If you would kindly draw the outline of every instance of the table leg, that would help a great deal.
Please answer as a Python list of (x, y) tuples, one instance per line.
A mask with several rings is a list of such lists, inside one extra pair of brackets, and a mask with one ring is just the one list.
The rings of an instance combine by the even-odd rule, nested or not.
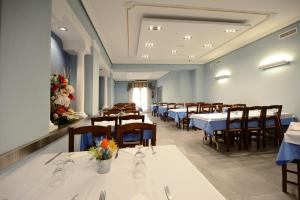
[(297, 162), (297, 182), (298, 184), (297, 183), (298, 189), (298, 199), (300, 199), (300, 160), (295, 161)]

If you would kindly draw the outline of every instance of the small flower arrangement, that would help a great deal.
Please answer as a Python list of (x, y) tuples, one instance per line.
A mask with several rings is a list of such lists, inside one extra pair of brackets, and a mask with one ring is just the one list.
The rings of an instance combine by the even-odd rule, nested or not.
[(90, 154), (97, 160), (106, 160), (110, 159), (115, 151), (116, 151), (117, 147), (117, 146), (114, 140), (112, 139), (113, 140), (102, 139), (99, 143), (98, 147), (91, 147), (89, 150)]
[(67, 79), (65, 75), (59, 74), (60, 75), (55, 74), (50, 77), (51, 81), (50, 97), (51, 101), (51, 120), (57, 124), (62, 124), (67, 123), (78, 120), (79, 118), (75, 113), (73, 109), (70, 106), (71, 101), (75, 99), (74, 93), (75, 91), (72, 85), (69, 85), (68, 79)]

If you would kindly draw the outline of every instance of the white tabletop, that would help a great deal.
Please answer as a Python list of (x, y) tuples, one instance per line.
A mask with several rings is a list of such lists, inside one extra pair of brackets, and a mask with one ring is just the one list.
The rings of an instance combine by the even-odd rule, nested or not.
[(300, 145), (300, 122), (291, 122), (286, 133), (284, 134), (285, 140), (285, 142), (295, 144)]
[[(168, 111), (177, 112), (186, 112), (187, 111), (186, 106), (185, 108), (181, 108), (171, 109)], [(193, 107), (189, 108), (189, 111), (197, 111), (197, 108), (196, 107)]]
[[(113, 127), (115, 126), (115, 121), (102, 121), (100, 122), (96, 122), (93, 124), (100, 126), (109, 126), (109, 125)], [(130, 120), (122, 120), (122, 125), (131, 123), (142, 122), (139, 118), (139, 120), (132, 119)], [(153, 124), (153, 122), (145, 115), (144, 123), (148, 123)]]
[(143, 149), (146, 155), (145, 162), (146, 163), (145, 178), (139, 179), (134, 178), (133, 173), (133, 160), (136, 149), (120, 149), (118, 158), (112, 161), (111, 171), (106, 174), (98, 174), (96, 171), (96, 160), (90, 160), (90, 155), (86, 152), (80, 152), (74, 153), (70, 156), (76, 163), (73, 167), (73, 171), (66, 175), (65, 181), (62, 185), (54, 187), (50, 185), (51, 175), (55, 169), (55, 160), (47, 165), (43, 164), (54, 155), (52, 154), (46, 154), (38, 156), (10, 174), (0, 177), (0, 199), (7, 199), (11, 200), (16, 199), (52, 199), (72, 199), (73, 196), (78, 193), (76, 200), (83, 199), (95, 200), (99, 198), (100, 190), (106, 190), (106, 200), (163, 200), (167, 199), (163, 188), (167, 184), (175, 200), (182, 200), (186, 199), (191, 200), (207, 199), (212, 200), (223, 200), (225, 199), (214, 187), (174, 145), (155, 146), (156, 155), (152, 155), (151, 151), (148, 147)]

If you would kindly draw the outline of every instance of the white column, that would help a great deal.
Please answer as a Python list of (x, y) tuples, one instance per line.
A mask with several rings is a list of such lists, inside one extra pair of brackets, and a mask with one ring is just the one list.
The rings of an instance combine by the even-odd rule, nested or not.
[(104, 76), (104, 104), (103, 108), (108, 108), (108, 77), (106, 76)]
[(84, 111), (84, 73), (84, 60), (85, 52), (78, 52), (77, 55), (77, 69), (76, 94), (76, 109), (77, 115), (81, 116), (82, 117), (87, 117), (87, 116)]

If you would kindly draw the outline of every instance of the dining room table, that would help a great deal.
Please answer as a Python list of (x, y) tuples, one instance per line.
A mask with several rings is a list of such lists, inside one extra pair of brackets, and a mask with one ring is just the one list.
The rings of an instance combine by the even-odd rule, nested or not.
[[(48, 160), (53, 158), (57, 154), (39, 154), (35, 156), (22, 165), (6, 174), (0, 175), (0, 200), (33, 200), (37, 199), (42, 200), (99, 200), (101, 192), (105, 192), (105, 200), (174, 200), (184, 200), (182, 199), (195, 200), (205, 199), (214, 200), (225, 200), (224, 196), (213, 186), (210, 182), (184, 155), (175, 145), (154, 146), (155, 155), (149, 146), (139, 149), (146, 155), (142, 158), (143, 168), (136, 167), (136, 158), (137, 148), (128, 148), (120, 149), (117, 157), (113, 156), (109, 172), (104, 174), (97, 173), (97, 165), (95, 159), (91, 159), (91, 155), (85, 151), (81, 152), (63, 153), (56, 157), (47, 164), (45, 164)], [(73, 161), (67, 166), (63, 166), (61, 171), (58, 171), (59, 167), (59, 161), (63, 161), (67, 159)]]
[(168, 107), (167, 109), (167, 105), (160, 105), (158, 108), (158, 112), (160, 116), (164, 116), (164, 113), (167, 113)]
[[(182, 119), (186, 117), (187, 113), (187, 109), (186, 107), (182, 107), (182, 108), (169, 109), (168, 114), (169, 117), (175, 119), (173, 120), (177, 123), (180, 123)], [(189, 108), (189, 111), (197, 111), (197, 108), (195, 107), (191, 107), (193, 108)]]
[[(190, 123), (189, 125), (191, 128), (194, 127), (204, 130), (208, 135), (209, 136), (214, 136), (214, 132), (217, 131), (222, 131), (226, 130), (226, 126), (227, 114), (226, 112), (218, 113), (220, 112), (216, 112), (214, 113), (196, 114), (192, 114), (190, 117)], [(288, 126), (291, 122), (295, 121), (295, 117), (294, 115), (290, 113), (282, 112), (281, 115), (281, 124), (284, 126)], [(237, 118), (241, 118), (243, 113), (239, 112), (235, 112), (231, 114), (231, 119)], [(251, 111), (249, 115), (251, 117), (256, 117), (260, 115), (260, 113), (256, 111)], [(256, 127), (258, 126), (257, 122), (252, 122), (247, 125), (250, 127)], [(271, 116), (275, 114), (272, 112), (268, 112), (266, 116)], [(267, 122), (268, 125), (272, 125), (273, 121), (271, 120)], [(233, 123), (232, 128), (239, 128), (237, 127), (233, 127), (236, 125), (234, 124)]]

